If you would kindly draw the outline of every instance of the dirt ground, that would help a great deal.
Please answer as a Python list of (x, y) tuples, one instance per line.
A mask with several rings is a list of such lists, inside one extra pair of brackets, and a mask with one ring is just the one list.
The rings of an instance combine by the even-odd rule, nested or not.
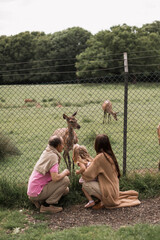
[(59, 230), (66, 229), (73, 227), (83, 226), (96, 225), (106, 225), (110, 226), (115, 229), (120, 228), (118, 227), (132, 225), (139, 223), (160, 224), (160, 195), (159, 197), (152, 199), (143, 200), (139, 206), (122, 208), (118, 209), (111, 210), (105, 209), (97, 210), (89, 209), (85, 209), (83, 205), (77, 205), (69, 207), (64, 208), (64, 211), (62, 212), (51, 215), (49, 215), (48, 220), (49, 227), (54, 230), (59, 229)]

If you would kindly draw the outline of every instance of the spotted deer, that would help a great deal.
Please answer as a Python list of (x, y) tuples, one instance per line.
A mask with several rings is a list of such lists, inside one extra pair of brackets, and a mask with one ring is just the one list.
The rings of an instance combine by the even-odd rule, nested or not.
[(75, 116), (78, 113), (76, 112), (70, 117), (69, 117), (65, 114), (63, 114), (63, 117), (67, 122), (68, 127), (66, 128), (60, 128), (54, 131), (55, 132), (51, 135), (56, 135), (62, 137), (64, 142), (64, 148), (63, 157), (65, 162), (68, 169), (71, 170), (71, 162), (69, 152), (73, 149), (73, 145), (77, 143), (78, 143), (78, 138), (76, 132), (75, 133), (74, 129), (80, 129), (80, 125), (78, 124), (76, 119)]
[(104, 124), (107, 113), (108, 115), (108, 124), (109, 122), (110, 120), (111, 122), (111, 116), (109, 115), (112, 115), (117, 122), (117, 113), (119, 112), (113, 112), (112, 108), (112, 104), (110, 100), (107, 100), (103, 102), (102, 107), (102, 108), (104, 112), (103, 124)]

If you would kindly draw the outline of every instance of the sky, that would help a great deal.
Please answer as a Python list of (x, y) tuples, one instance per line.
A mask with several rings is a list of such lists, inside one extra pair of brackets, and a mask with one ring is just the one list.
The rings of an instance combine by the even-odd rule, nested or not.
[(160, 21), (160, 0), (0, 0), (0, 35), (15, 35), (21, 32), (30, 31), (28, 32), (36, 31), (48, 33), (53, 33), (74, 27), (80, 27), (94, 34), (95, 34), (102, 30), (109, 30), (112, 26), (125, 24), (132, 26), (142, 27), (143, 24), (151, 23), (155, 21)]

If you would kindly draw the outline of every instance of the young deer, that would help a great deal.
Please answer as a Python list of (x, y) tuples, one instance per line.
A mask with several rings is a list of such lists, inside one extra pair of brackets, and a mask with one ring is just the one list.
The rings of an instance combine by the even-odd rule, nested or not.
[(102, 108), (104, 112), (104, 116), (103, 123), (104, 124), (107, 112), (108, 114), (108, 124), (111, 119), (111, 115), (110, 117), (111, 114), (117, 122), (117, 113), (119, 112), (113, 112), (112, 108), (112, 104), (110, 100), (107, 100), (103, 102), (105, 103), (102, 104)]
[[(78, 124), (76, 118), (75, 120), (75, 115), (78, 113), (76, 112), (70, 117), (66, 116), (68, 115), (63, 114), (63, 118), (67, 121), (68, 127), (69, 128), (60, 128), (54, 131), (55, 132), (51, 135), (56, 135), (62, 137), (64, 141), (64, 148), (63, 157), (65, 161), (66, 165), (69, 170), (71, 170), (71, 162), (69, 152), (73, 149), (73, 145), (77, 143), (78, 141), (77, 135), (74, 129), (80, 129), (80, 125)], [(68, 158), (68, 163), (67, 161)]]

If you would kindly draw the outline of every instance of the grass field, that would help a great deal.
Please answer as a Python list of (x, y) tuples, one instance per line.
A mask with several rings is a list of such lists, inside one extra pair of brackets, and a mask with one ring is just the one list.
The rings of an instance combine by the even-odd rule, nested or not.
[[(0, 131), (8, 136), (15, 144), (21, 152), (21, 156), (10, 157), (8, 160), (0, 160), (0, 175), (15, 181), (26, 183), (35, 163), (46, 146), (48, 139), (55, 129), (62, 127), (66, 127), (66, 123), (62, 116), (64, 114), (71, 115), (78, 110), (77, 116), (78, 122), (81, 126), (81, 130), (76, 130), (79, 139), (79, 143), (86, 145), (91, 155), (95, 157), (95, 152), (93, 147), (96, 134), (103, 133), (107, 134), (110, 138), (113, 149), (117, 157), (121, 170), (123, 163), (123, 140), (124, 88), (122, 84), (83, 84), (71, 85), (30, 85), (0, 86)], [(129, 85), (128, 96), (128, 115), (127, 122), (128, 126), (127, 139), (127, 170), (130, 171), (138, 169), (157, 169), (157, 165), (159, 160), (159, 153), (160, 147), (158, 144), (157, 132), (156, 128), (160, 120), (159, 108), (160, 110), (160, 84), (148, 84), (150, 83)], [(112, 100), (113, 110), (119, 112), (117, 122), (112, 118), (110, 124), (106, 123), (102, 125), (103, 119), (103, 112), (101, 106), (105, 99)], [(28, 98), (34, 99), (42, 106), (37, 108), (35, 103), (25, 104), (24, 100)], [(61, 169), (66, 167), (62, 159)], [(59, 103), (63, 107), (57, 107)]]

